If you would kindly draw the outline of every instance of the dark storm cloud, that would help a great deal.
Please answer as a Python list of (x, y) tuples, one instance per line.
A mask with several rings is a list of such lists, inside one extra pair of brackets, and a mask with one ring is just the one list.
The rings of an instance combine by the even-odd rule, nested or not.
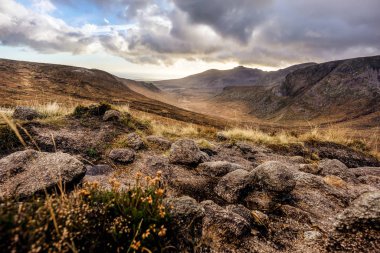
[(222, 35), (234, 38), (242, 42), (247, 42), (249, 39), (255, 27), (265, 20), (267, 17), (269, 8), (273, 1), (269, 0), (227, 0), (223, 1), (215, 0), (185, 0), (187, 1), (179, 0), (174, 0), (174, 2), (179, 9), (188, 14), (191, 21), (196, 24), (205, 24), (211, 26), (214, 30)]
[(71, 0), (49, 0), (56, 4), (58, 13), (60, 5), (81, 6), (91, 4), (111, 17), (118, 17), (121, 24), (133, 24), (131, 28), (120, 30), (111, 27), (109, 32), (98, 32), (108, 28), (102, 26), (80, 27), (72, 27), (63, 20), (55, 18), (50, 13), (35, 13), (22, 7), (13, 0), (0, 0), (0, 42), (7, 45), (28, 45), (39, 51), (46, 52), (57, 52), (61, 51), (82, 52), (94, 45), (109, 53), (122, 57), (132, 62), (142, 62), (171, 64), (179, 59), (201, 59), (207, 61), (236, 61), (243, 64), (258, 64), (277, 67), (307, 61), (323, 61), (344, 58), (380, 54), (380, 29), (379, 0), (293, 0), (289, 1), (279, 0)]

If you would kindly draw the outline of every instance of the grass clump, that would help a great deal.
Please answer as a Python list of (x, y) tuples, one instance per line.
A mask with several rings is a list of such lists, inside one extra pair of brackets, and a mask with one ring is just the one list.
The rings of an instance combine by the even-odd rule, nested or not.
[(139, 180), (136, 185), (127, 189), (120, 189), (120, 182), (111, 179), (112, 190), (100, 189), (97, 183), (87, 184), (81, 189), (77, 189), (72, 194), (53, 195), (42, 198), (37, 198), (23, 202), (8, 200), (0, 204), (0, 248), (6, 252), (162, 252), (170, 244), (166, 225), (170, 220), (163, 204), (164, 190), (160, 188), (159, 177), (146, 179), (148, 183), (143, 187)]

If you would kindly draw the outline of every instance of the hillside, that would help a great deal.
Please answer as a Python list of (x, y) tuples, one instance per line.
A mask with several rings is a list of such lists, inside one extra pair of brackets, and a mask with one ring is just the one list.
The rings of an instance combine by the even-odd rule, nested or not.
[(87, 103), (91, 103), (103, 101), (115, 104), (128, 104), (131, 108), (164, 116), (180, 120), (209, 125), (223, 125), (219, 119), (188, 111), (147, 97), (133, 90), (137, 87), (140, 91), (145, 90), (152, 92), (158, 92), (156, 87), (150, 84), (120, 78), (103, 71), (95, 69), (88, 69), (70, 66), (37, 63), (0, 59), (0, 94), (2, 98), (0, 102), (0, 106), (7, 107), (17, 105), (28, 105), (55, 102), (72, 105)]
[(366, 115), (379, 112), (380, 104), (380, 56), (358, 58), (317, 64), (293, 71), (287, 75), (283, 82), (279, 82), (272, 86), (268, 86), (264, 83), (253, 87), (226, 87), (223, 92), (214, 98), (215, 102), (222, 103), (235, 101), (244, 102), (249, 109), (251, 114), (261, 118), (283, 120), (308, 120), (313, 119), (341, 121), (349, 120)]

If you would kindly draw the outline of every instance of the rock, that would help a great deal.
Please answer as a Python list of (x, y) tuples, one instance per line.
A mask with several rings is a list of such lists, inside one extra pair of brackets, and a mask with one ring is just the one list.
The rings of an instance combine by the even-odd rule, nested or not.
[(380, 177), (371, 175), (365, 175), (367, 176), (362, 176), (358, 178), (358, 181), (364, 184), (370, 185), (379, 189), (380, 189)]
[(103, 116), (103, 121), (119, 121), (121, 119), (122, 115), (119, 111), (115, 110), (109, 110), (105, 112)]
[(317, 240), (322, 237), (322, 236), (321, 232), (313, 230), (311, 231), (305, 231), (304, 234), (304, 239), (307, 241), (313, 241)]
[(187, 196), (183, 196), (178, 198), (170, 198), (165, 200), (165, 205), (169, 211), (171, 216), (171, 221), (172, 228), (176, 234), (177, 241), (175, 242), (177, 249), (185, 249), (190, 251), (188, 252), (196, 252), (194, 246), (196, 246), (201, 239), (202, 233), (202, 220), (205, 214), (204, 208), (194, 199)]
[(201, 151), (200, 153), (201, 157), (199, 161), (200, 163), (204, 163), (210, 161), (210, 156), (205, 152)]
[(238, 169), (227, 174), (221, 178), (214, 190), (217, 195), (226, 201), (230, 203), (234, 203), (238, 201), (243, 199), (245, 195), (247, 195), (249, 191), (249, 187), (252, 183), (252, 176), (246, 170)]
[(202, 239), (211, 241), (212, 244), (217, 245), (223, 242), (237, 241), (244, 236), (248, 235), (250, 231), (250, 226), (246, 219), (235, 213), (227, 210), (219, 206), (212, 201), (209, 200), (201, 202), (201, 204), (205, 210), (205, 215), (203, 218), (203, 229), (202, 233), (203, 237)]
[(347, 166), (351, 168), (361, 167), (365, 166), (378, 167), (380, 166), (380, 161), (374, 157), (340, 144), (333, 143), (329, 142), (315, 142), (311, 141), (309, 142), (305, 142), (305, 146), (309, 148), (311, 153), (315, 153), (321, 158), (336, 159), (342, 162)]
[(15, 109), (15, 110), (12, 117), (15, 119), (26, 120), (32, 120), (38, 118), (42, 117), (41, 116), (36, 110), (28, 107), (18, 106)]
[(276, 192), (282, 192), (284, 193), (292, 191), (295, 186), (296, 182), (294, 178), (294, 172), (286, 166), (279, 162), (274, 161), (270, 161), (262, 164), (254, 169), (251, 173), (254, 177), (255, 183), (256, 186), (263, 189)]
[(202, 175), (213, 177), (221, 177), (227, 174), (228, 173), (238, 169), (240, 169), (244, 170), (244, 167), (238, 164), (232, 163), (225, 161), (214, 161), (212, 162), (208, 162), (202, 163), (197, 167), (197, 171)]
[(174, 164), (191, 165), (195, 165), (199, 164), (202, 158), (202, 154), (199, 148), (193, 140), (185, 139), (181, 139), (172, 144), (169, 157), (169, 161)]
[(380, 167), (361, 167), (357, 168), (350, 168), (349, 170), (357, 177), (365, 176), (370, 175), (380, 177)]
[(269, 217), (264, 213), (258, 210), (257, 210), (250, 211), (256, 225), (261, 226), (267, 227), (269, 223)]
[(122, 164), (127, 164), (133, 162), (135, 158), (135, 151), (131, 149), (127, 148), (123, 148), (125, 149), (113, 149), (109, 154), (109, 158), (113, 160), (114, 162)]
[(255, 209), (263, 211), (267, 211), (272, 209), (273, 203), (273, 197), (268, 192), (252, 191), (247, 196), (244, 200), (244, 205), (250, 209), (252, 210)]
[(299, 170), (304, 172), (307, 173), (315, 174), (319, 174), (321, 169), (318, 165), (314, 164), (300, 164), (299, 166)]
[(355, 175), (349, 170), (347, 166), (338, 160), (334, 159), (333, 160), (327, 159), (323, 159), (319, 164), (320, 174), (324, 176), (331, 175), (337, 176), (345, 180), (355, 179)]
[(159, 149), (166, 150), (170, 149), (170, 148), (172, 144), (169, 140), (163, 137), (151, 135), (151, 136), (146, 137), (146, 141), (158, 147)]
[(177, 193), (188, 195), (198, 200), (201, 200), (210, 195), (213, 194), (213, 187), (214, 185), (211, 179), (198, 175), (191, 170), (177, 166), (177, 167), (172, 168), (170, 178), (167, 182), (175, 189)]
[(240, 142), (239, 142), (235, 144), (236, 148), (241, 151), (242, 154), (244, 158), (250, 161), (252, 161), (256, 160), (256, 158), (255, 156), (258, 152), (259, 151), (250, 145), (246, 143)]
[(237, 214), (244, 218), (250, 225), (253, 225), (255, 221), (251, 213), (251, 211), (244, 206), (240, 204), (236, 204), (238, 205), (230, 205), (226, 206), (226, 210)]
[(96, 165), (92, 166), (86, 166), (86, 171), (87, 169), (86, 175), (92, 176), (105, 175), (106, 175), (114, 171), (114, 170), (111, 166), (107, 165)]
[(37, 193), (42, 193), (46, 190), (50, 190), (58, 185), (62, 179), (63, 184), (70, 186), (80, 181), (84, 176), (86, 172), (85, 165), (71, 155), (59, 152), (55, 153), (47, 153), (30, 150), (22, 151), (16, 152), (0, 160), (0, 198), (18, 197), (23, 198), (32, 196)]
[(336, 221), (334, 224), (334, 228), (329, 237), (329, 243), (327, 248), (330, 252), (334, 252), (338, 250), (342, 252), (377, 252), (380, 247), (380, 235), (379, 231), (380, 227), (380, 191), (373, 192), (368, 192), (363, 194), (354, 201), (353, 201), (351, 205), (344, 210), (336, 217)]
[(144, 148), (145, 145), (143, 141), (139, 135), (135, 133), (131, 133), (127, 135), (127, 146), (135, 150), (139, 150), (143, 148)]

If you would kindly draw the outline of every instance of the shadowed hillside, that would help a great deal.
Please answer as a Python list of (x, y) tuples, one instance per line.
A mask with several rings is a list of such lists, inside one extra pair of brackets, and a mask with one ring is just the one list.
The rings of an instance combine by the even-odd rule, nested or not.
[(0, 102), (0, 106), (28, 105), (52, 102), (56, 102), (73, 105), (83, 103), (90, 103), (102, 101), (117, 104), (128, 104), (131, 108), (189, 122), (210, 125), (223, 125), (222, 121), (217, 119), (178, 108), (174, 106), (151, 99), (134, 91), (127, 86), (131, 85), (136, 86), (141, 90), (150, 90), (156, 92), (157, 88), (151, 85), (141, 82), (137, 82), (120, 78), (103, 71), (95, 69), (88, 69), (69, 66), (8, 60), (2, 59), (0, 62), (0, 93), (2, 98)]

